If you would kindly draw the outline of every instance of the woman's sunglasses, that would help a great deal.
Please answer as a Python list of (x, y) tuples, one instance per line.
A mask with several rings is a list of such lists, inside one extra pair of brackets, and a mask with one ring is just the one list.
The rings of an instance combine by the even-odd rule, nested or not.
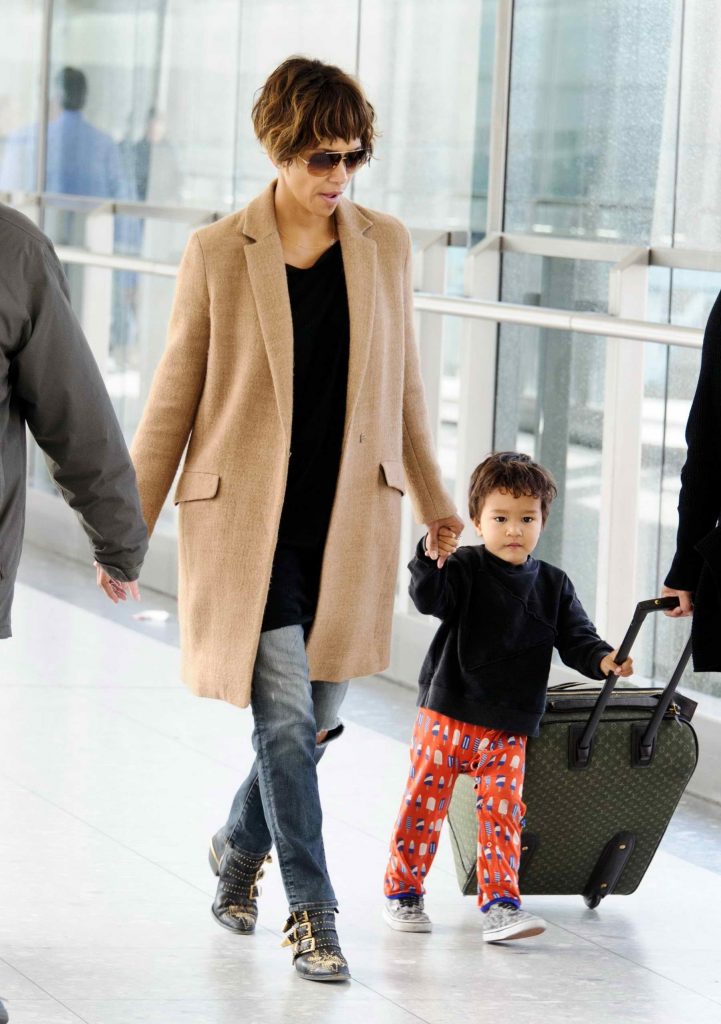
[(309, 174), (320, 177), (325, 176), (338, 167), (340, 160), (344, 161), (347, 173), (352, 174), (369, 160), (369, 151), (362, 148), (344, 153), (336, 152), (321, 152), (312, 154), (309, 159), (299, 158), (306, 165)]

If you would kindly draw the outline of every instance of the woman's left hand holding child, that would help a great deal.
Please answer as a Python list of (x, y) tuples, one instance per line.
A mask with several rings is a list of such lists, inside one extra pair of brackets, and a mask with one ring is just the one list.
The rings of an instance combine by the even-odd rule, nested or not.
[[(437, 539), (438, 565), (440, 569), (448, 557), (455, 552), (458, 546), (458, 536), (454, 530), (448, 526), (441, 526), (438, 531)], [(424, 547), (427, 556), (432, 557), (429, 550), (429, 538), (427, 534), (425, 541)]]

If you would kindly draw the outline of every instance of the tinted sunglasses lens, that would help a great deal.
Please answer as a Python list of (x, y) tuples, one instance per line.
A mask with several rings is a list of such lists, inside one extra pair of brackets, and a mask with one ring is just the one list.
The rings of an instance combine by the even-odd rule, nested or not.
[(309, 173), (316, 176), (325, 176), (338, 166), (341, 159), (345, 159), (347, 172), (352, 173), (367, 161), (367, 151), (363, 149), (343, 154), (337, 153), (320, 153), (312, 154), (307, 163), (307, 168)]
[(307, 167), (309, 173), (318, 176), (323, 176), (329, 173), (333, 169), (337, 167), (341, 158), (341, 154), (329, 153), (317, 153), (310, 156)]
[(367, 151), (363, 149), (347, 153), (345, 157), (346, 167), (349, 173), (356, 170), (366, 162), (367, 156)]

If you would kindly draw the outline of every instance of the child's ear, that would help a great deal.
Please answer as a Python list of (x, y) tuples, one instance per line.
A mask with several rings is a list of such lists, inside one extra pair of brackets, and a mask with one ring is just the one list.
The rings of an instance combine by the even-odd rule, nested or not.
[(479, 538), (482, 538), (482, 532), (479, 520), (471, 520), (475, 531)]

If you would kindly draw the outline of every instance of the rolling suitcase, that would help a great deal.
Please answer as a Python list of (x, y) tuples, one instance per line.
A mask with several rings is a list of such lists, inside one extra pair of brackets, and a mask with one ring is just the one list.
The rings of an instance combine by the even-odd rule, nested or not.
[[(697, 703), (675, 691), (692, 651), (689, 639), (666, 689), (616, 688), (617, 675), (610, 675), (602, 686), (585, 682), (550, 686), (539, 736), (528, 741), (524, 792), (527, 811), (521, 842), (519, 881), (522, 894), (580, 894), (591, 909), (610, 893), (629, 894), (638, 887), (697, 764), (698, 744), (691, 722)], [(459, 776), (449, 808), (448, 821), (458, 882), (465, 895), (477, 893), (476, 864), (477, 838), (476, 798), (472, 776)], [(647, 614), (677, 606), (676, 597), (654, 599), (640, 603), (617, 655), (618, 662), (625, 660)]]

